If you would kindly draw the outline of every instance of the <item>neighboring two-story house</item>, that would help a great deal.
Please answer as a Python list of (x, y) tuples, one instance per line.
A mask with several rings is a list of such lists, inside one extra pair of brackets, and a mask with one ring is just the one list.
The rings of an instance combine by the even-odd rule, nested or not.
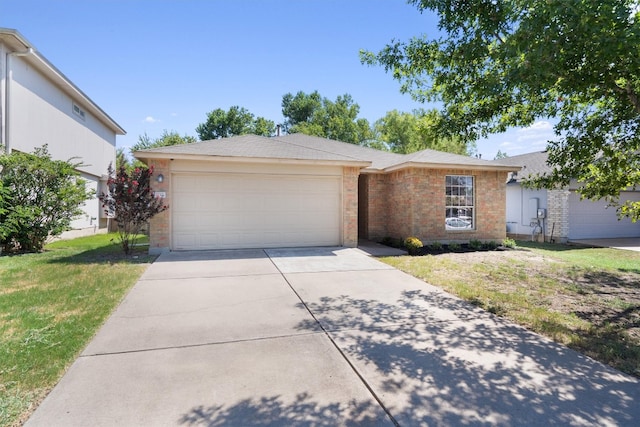
[[(125, 130), (41, 54), (17, 30), (0, 28), (0, 144), (8, 151), (32, 152), (35, 148), (47, 144), (52, 158), (59, 160), (75, 159), (83, 164), (78, 169), (90, 188), (99, 193), (106, 182), (107, 169), (110, 163), (115, 163), (116, 145), (116, 136), (125, 134)], [(97, 197), (86, 201), (83, 209), (84, 213), (71, 224), (77, 234), (91, 234), (107, 229), (107, 221)]]

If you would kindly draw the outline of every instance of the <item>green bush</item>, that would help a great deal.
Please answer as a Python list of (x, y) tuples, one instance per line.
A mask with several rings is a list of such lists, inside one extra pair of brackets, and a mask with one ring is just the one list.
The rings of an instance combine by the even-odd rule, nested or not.
[(441, 242), (435, 241), (430, 246), (432, 250), (439, 251), (443, 249), (443, 246)]
[(93, 197), (93, 192), (86, 188), (85, 181), (76, 170), (81, 164), (68, 161), (52, 160), (46, 145), (40, 148), (36, 148), (32, 154), (15, 151), (0, 156), (0, 244), (7, 251), (34, 252), (41, 251), (48, 237), (58, 235), (70, 228), (71, 221), (82, 213), (81, 206), (89, 198)]
[(469, 245), (470, 248), (474, 250), (478, 250), (482, 249), (483, 244), (482, 243), (480, 240), (474, 239), (472, 240), (470, 240)]
[(448, 245), (450, 251), (456, 252), (461, 250), (462, 248), (460, 244), (456, 243), (450, 243), (449, 246)]
[(404, 245), (410, 254), (414, 254), (418, 252), (417, 251), (423, 247), (423, 243), (416, 237), (407, 237), (404, 241)]
[(515, 248), (517, 245), (515, 240), (510, 238), (505, 238), (502, 242), (502, 246), (503, 246), (507, 248)]
[(498, 243), (494, 241), (485, 241), (483, 245), (484, 248), (489, 250), (493, 250), (497, 249), (498, 245)]

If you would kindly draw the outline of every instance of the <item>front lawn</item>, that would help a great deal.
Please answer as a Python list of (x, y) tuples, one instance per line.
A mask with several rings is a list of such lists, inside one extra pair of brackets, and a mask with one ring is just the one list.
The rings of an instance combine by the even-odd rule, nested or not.
[(0, 425), (19, 425), (56, 383), (150, 263), (155, 257), (147, 256), (147, 246), (139, 247), (132, 256), (124, 256), (114, 234), (103, 234), (48, 244), (43, 253), (6, 256), (0, 257), (0, 331), (2, 338), (0, 342)]
[(640, 377), (640, 253), (606, 248), (589, 248), (561, 245), (518, 242), (519, 250), (499, 252), (487, 252), (432, 255), (417, 257), (393, 257), (380, 259), (386, 263), (444, 289), (474, 304), (517, 323), (627, 373)]

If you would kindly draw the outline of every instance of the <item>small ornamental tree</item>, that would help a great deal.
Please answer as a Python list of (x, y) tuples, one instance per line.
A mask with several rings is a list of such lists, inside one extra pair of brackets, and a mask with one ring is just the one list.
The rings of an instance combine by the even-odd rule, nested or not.
[(58, 235), (70, 228), (71, 221), (82, 213), (81, 205), (95, 194), (87, 189), (84, 181), (76, 169), (81, 164), (68, 161), (52, 160), (46, 145), (29, 153), (14, 151), (9, 154), (0, 154), (0, 243), (6, 251), (36, 252), (41, 250), (49, 237)]
[(141, 229), (152, 217), (168, 208), (161, 199), (156, 197), (151, 189), (151, 178), (153, 174), (153, 168), (136, 168), (129, 174), (123, 164), (119, 167), (117, 173), (110, 164), (108, 169), (109, 177), (107, 183), (108, 193), (102, 192), (99, 197), (106, 214), (114, 216), (117, 224), (120, 243), (125, 254), (130, 254), (135, 240)]

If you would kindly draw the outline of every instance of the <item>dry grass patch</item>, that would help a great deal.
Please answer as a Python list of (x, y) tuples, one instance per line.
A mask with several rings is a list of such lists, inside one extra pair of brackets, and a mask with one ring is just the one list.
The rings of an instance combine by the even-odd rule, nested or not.
[(464, 253), (451, 253), (434, 256), (383, 258), (384, 262), (435, 285), (495, 314), (511, 320), (625, 372), (640, 377), (640, 253), (610, 249), (595, 249), (557, 245), (539, 245), (520, 242), (528, 247), (513, 251)]

